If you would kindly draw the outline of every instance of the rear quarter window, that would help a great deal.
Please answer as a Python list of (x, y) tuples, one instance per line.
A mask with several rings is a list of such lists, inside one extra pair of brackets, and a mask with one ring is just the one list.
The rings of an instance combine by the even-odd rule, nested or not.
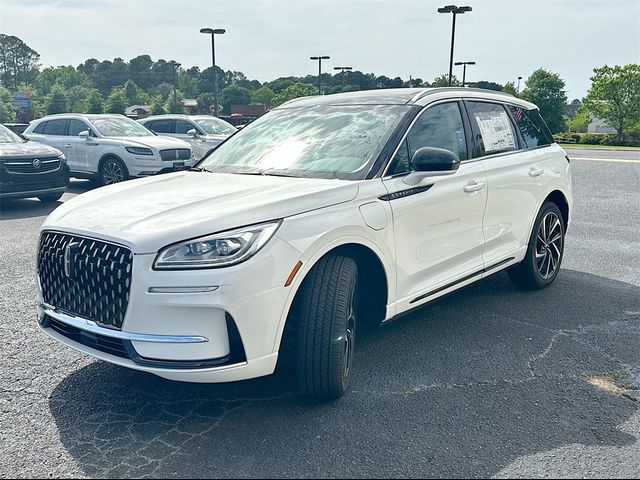
[(530, 148), (535, 148), (552, 144), (552, 138), (542, 118), (537, 110), (527, 110), (517, 106), (511, 106), (509, 107), (527, 147)]
[(48, 122), (44, 121), (45, 122), (41, 122), (34, 128), (33, 133), (39, 134), (43, 134), (45, 126)]

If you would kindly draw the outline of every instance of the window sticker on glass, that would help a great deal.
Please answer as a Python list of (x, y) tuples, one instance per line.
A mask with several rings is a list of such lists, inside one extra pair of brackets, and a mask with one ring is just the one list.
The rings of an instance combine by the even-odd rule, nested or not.
[(481, 133), (484, 146), (484, 150), (486, 154), (516, 149), (516, 142), (509, 118), (506, 111), (483, 111), (481, 112), (474, 112), (475, 119)]

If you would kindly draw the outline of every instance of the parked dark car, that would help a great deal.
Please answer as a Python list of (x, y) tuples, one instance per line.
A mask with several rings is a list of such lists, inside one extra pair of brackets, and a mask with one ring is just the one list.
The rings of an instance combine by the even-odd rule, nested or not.
[(45, 202), (55, 202), (61, 197), (69, 183), (69, 170), (64, 156), (58, 149), (35, 142), (26, 140), (1, 124), (0, 127), (0, 200), (7, 198), (19, 198), (36, 197)]
[(15, 133), (20, 134), (22, 134), (24, 131), (29, 125), (28, 123), (5, 123), (4, 126), (11, 130)]

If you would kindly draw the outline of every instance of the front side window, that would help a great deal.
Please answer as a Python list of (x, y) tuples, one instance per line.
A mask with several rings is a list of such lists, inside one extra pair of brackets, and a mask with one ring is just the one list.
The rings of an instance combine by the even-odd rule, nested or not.
[(75, 119), (71, 119), (69, 124), (69, 128), (68, 135), (73, 136), (78, 136), (80, 132), (85, 131), (89, 131), (90, 129), (88, 125), (82, 121), (80, 120)]
[(404, 105), (321, 105), (309, 107), (280, 108), (269, 112), (247, 126), (224, 142), (199, 165), (204, 168), (215, 172), (266, 174), (300, 177), (329, 178), (356, 180), (364, 179), (390, 136), (410, 108)]
[(209, 119), (196, 119), (195, 122), (204, 132), (208, 134), (219, 135), (230, 135), (236, 132), (236, 128), (227, 122), (216, 118), (211, 118)]
[(415, 122), (406, 138), (401, 145), (391, 164), (387, 174), (392, 175), (410, 172), (410, 160), (418, 149), (424, 147), (434, 147), (448, 150), (457, 155), (460, 160), (467, 160), (467, 147), (463, 122), (458, 103), (454, 102), (428, 107)]
[(137, 122), (124, 117), (95, 117), (90, 120), (93, 125), (99, 133), (106, 137), (131, 137), (148, 136), (153, 135), (146, 128)]
[(510, 118), (504, 107), (500, 104), (469, 101), (467, 105), (471, 122), (475, 129), (476, 133), (476, 150), (473, 155), (477, 157), (516, 150), (518, 149), (516, 134)]
[(189, 132), (188, 131), (196, 129), (196, 127), (190, 122), (183, 120), (176, 120), (175, 127), (175, 133), (178, 134), (186, 134)]
[(47, 121), (43, 131), (44, 135), (50, 135), (59, 136), (66, 135), (68, 120), (64, 119), (59, 119), (55, 120), (51, 120)]

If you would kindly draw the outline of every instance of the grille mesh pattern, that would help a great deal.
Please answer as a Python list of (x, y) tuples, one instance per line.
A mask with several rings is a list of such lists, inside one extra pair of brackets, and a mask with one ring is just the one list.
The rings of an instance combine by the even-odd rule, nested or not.
[(128, 303), (130, 290), (133, 255), (130, 250), (124, 247), (78, 236), (53, 232), (43, 232), (40, 243), (38, 259), (38, 269), (44, 302), (66, 312), (94, 321), (102, 326), (118, 329), (122, 326)]
[(191, 153), (189, 149), (171, 149), (167, 150), (160, 150), (161, 160), (165, 161), (188, 160), (191, 159)]

